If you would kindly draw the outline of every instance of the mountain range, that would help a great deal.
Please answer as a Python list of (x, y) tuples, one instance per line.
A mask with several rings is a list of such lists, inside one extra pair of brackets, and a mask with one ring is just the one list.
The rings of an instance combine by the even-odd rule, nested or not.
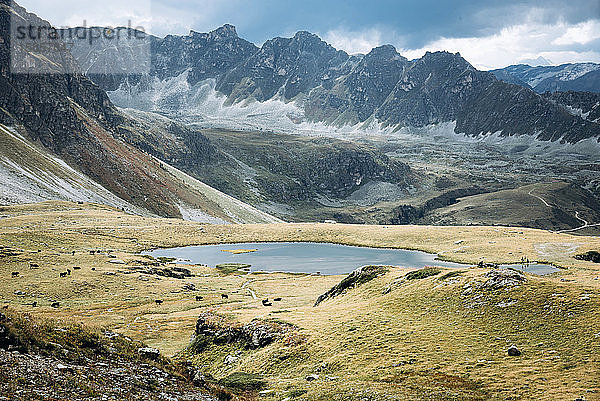
[(531, 66), (526, 64), (512, 65), (504, 68), (491, 71), (498, 79), (510, 83), (516, 84), (530, 88), (539, 93), (562, 91), (576, 91), (600, 93), (600, 64), (592, 63), (570, 63), (557, 66), (543, 65), (545, 66)]
[[(49, 28), (48, 23), (7, 0), (0, 0), (0, 169), (3, 204), (56, 199), (99, 202), (139, 214), (165, 216), (211, 222), (267, 222), (332, 218), (347, 222), (408, 222), (429, 221), (428, 213), (470, 197), (532, 183), (548, 177), (568, 179), (585, 200), (600, 188), (592, 165), (572, 151), (563, 152), (561, 143), (588, 153), (600, 136), (598, 100), (593, 92), (537, 93), (525, 85), (502, 82), (492, 72), (478, 71), (457, 53), (429, 52), (417, 60), (407, 60), (392, 45), (379, 46), (365, 55), (351, 55), (336, 49), (311, 33), (302, 31), (289, 38), (273, 38), (259, 47), (239, 37), (234, 27), (227, 24), (211, 32), (149, 38), (150, 59), (146, 70), (129, 74), (124, 66), (135, 66), (144, 48), (110, 47), (102, 40), (86, 45), (77, 41), (52, 42), (55, 59), (28, 52), (22, 56), (38, 61), (53, 74), (18, 74), (10, 71), (10, 18)], [(571, 211), (562, 209), (550, 223), (562, 228), (572, 227)], [(419, 142), (401, 140), (406, 133), (417, 134)], [(521, 158), (529, 154), (544, 155), (543, 160)], [(75, 67), (80, 66), (82, 73), (65, 73)], [(484, 163), (474, 171), (470, 163)], [(89, 33), (106, 28), (85, 28)], [(493, 148), (485, 142), (497, 141)], [(504, 161), (490, 159), (506, 156)]]
[[(500, 132), (503, 136), (532, 135), (542, 140), (576, 142), (583, 139), (600, 137), (600, 126), (571, 113), (528, 88), (519, 74), (508, 82), (497, 79), (498, 72), (478, 71), (459, 54), (444, 52), (427, 53), (417, 60), (407, 60), (390, 45), (379, 46), (365, 55), (352, 56), (331, 46), (312, 33), (301, 31), (290, 38), (275, 37), (258, 47), (238, 36), (233, 26), (225, 25), (209, 33), (192, 32), (185, 36), (150, 37), (151, 49), (151, 69), (147, 73), (132, 77), (104, 74), (89, 76), (108, 92), (109, 96), (117, 105), (178, 115), (208, 112), (210, 106), (202, 107), (208, 98), (207, 91), (214, 91), (213, 97), (223, 96), (220, 107), (277, 101), (300, 109), (288, 118), (297, 125), (301, 122), (323, 123), (330, 126), (367, 126), (373, 123), (396, 130), (405, 127), (421, 127), (448, 122), (456, 122), (455, 132), (473, 137)], [(86, 58), (96, 59), (103, 51), (103, 46), (88, 50)], [(118, 60), (134, 53), (125, 48)], [(74, 51), (88, 44), (74, 41)], [(510, 67), (505, 73), (517, 74)], [(579, 69), (571, 75), (583, 73)], [(214, 83), (207, 89), (206, 82)]]

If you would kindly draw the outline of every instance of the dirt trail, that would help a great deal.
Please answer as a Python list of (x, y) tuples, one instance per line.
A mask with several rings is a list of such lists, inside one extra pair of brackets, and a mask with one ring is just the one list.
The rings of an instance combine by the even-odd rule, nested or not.
[[(584, 219), (579, 216), (580, 211), (576, 211), (575, 214), (575, 218), (583, 223), (583, 225), (575, 228), (568, 229), (556, 231), (556, 233), (564, 233), (577, 231), (590, 227), (600, 226), (600, 223), (591, 224), (590, 225), (588, 221)], [(528, 193), (528, 195), (532, 196), (540, 200), (540, 201), (544, 203), (544, 205), (548, 207), (552, 207), (547, 201), (540, 196), (536, 195), (532, 193), (534, 189), (531, 189)]]

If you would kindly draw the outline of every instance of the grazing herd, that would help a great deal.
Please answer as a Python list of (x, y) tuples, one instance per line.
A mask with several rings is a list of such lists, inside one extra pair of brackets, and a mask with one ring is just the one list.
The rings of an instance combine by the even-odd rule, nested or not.
[[(274, 302), (278, 302), (282, 301), (282, 297), (277, 297), (273, 299), (273, 302), (268, 299), (263, 299), (261, 302), (263, 306), (268, 307), (272, 306)], [(71, 275), (72, 270), (68, 268), (65, 270), (67, 271), (59, 272), (59, 277), (64, 278)], [(14, 271), (10, 273), (12, 278), (16, 278), (20, 277), (20, 271)], [(60, 303), (56, 301), (52, 301), (50, 306), (53, 308), (60, 308)], [(33, 262), (29, 262), (30, 269), (39, 268), (39, 264)], [(155, 299), (154, 302), (157, 306), (163, 305), (164, 301), (163, 299)], [(34, 301), (25, 305), (34, 307), (38, 307), (38, 301)], [(229, 299), (229, 294), (222, 293), (220, 298), (224, 300)], [(204, 296), (196, 295), (195, 298), (196, 301), (200, 301), (204, 300)], [(73, 266), (73, 270), (81, 270), (81, 267), (77, 266)], [(88, 252), (92, 255), (96, 254), (97, 251), (91, 250)], [(94, 271), (96, 270), (93, 266), (90, 270)], [(75, 251), (72, 251), (72, 255), (75, 255)]]
[[(267, 298), (268, 299), (264, 299), (261, 301), (263, 306), (268, 307), (273, 305), (273, 303)], [(162, 305), (165, 301), (161, 299), (157, 299), (154, 301), (157, 306)], [(197, 295), (195, 298), (196, 301), (202, 301), (205, 297)], [(273, 299), (274, 302), (278, 302), (282, 301), (282, 297), (278, 297)], [(226, 294), (221, 294), (221, 298), (224, 299), (229, 299), (229, 296)]]

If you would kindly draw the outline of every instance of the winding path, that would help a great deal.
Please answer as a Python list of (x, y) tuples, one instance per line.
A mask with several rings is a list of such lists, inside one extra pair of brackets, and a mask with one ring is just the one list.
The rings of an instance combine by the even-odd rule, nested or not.
[(576, 228), (563, 230), (557, 231), (557, 233), (561, 233), (577, 231), (586, 228), (591, 227), (600, 226), (600, 223), (593, 224), (589, 224), (586, 220), (580, 217), (579, 216), (579, 211), (575, 211), (575, 217), (583, 223), (583, 225), (579, 227)]
[(532, 196), (538, 199), (542, 202), (543, 202), (545, 206), (549, 207), (553, 207), (551, 205), (547, 203), (545, 199), (544, 199), (540, 196), (532, 194), (532, 193), (534, 189), (531, 189), (528, 193), (528, 195)]
[[(583, 225), (575, 228), (556, 231), (556, 233), (563, 233), (577, 231), (590, 227), (600, 226), (600, 223), (593, 224), (589, 224), (589, 222), (579, 216), (580, 211), (576, 211), (575, 214), (575, 218), (583, 223)], [(550, 207), (552, 207), (547, 201), (540, 196), (536, 195), (532, 193), (534, 189), (531, 189), (528, 193), (528, 195), (532, 196), (538, 199), (542, 202), (543, 202), (545, 206)]]

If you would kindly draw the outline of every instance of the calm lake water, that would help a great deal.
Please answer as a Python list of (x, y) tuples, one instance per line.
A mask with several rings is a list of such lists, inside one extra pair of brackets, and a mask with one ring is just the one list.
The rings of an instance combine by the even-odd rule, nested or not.
[[(279, 271), (303, 273), (340, 274), (346, 274), (363, 265), (390, 265), (411, 268), (421, 268), (427, 266), (435, 266), (451, 268), (466, 268), (470, 266), (460, 264), (435, 260), (436, 255), (418, 251), (395, 249), (371, 248), (349, 246), (325, 243), (238, 243), (229, 244), (194, 246), (154, 250), (143, 253), (155, 257), (166, 257), (177, 258), (181, 263), (204, 264), (212, 267), (221, 263), (243, 263), (252, 265), (251, 271), (266, 271), (270, 272)], [(548, 274), (558, 270), (552, 266), (542, 265), (530, 265), (527, 271), (536, 274)], [(237, 249), (256, 249), (255, 252), (236, 254), (223, 251)]]

